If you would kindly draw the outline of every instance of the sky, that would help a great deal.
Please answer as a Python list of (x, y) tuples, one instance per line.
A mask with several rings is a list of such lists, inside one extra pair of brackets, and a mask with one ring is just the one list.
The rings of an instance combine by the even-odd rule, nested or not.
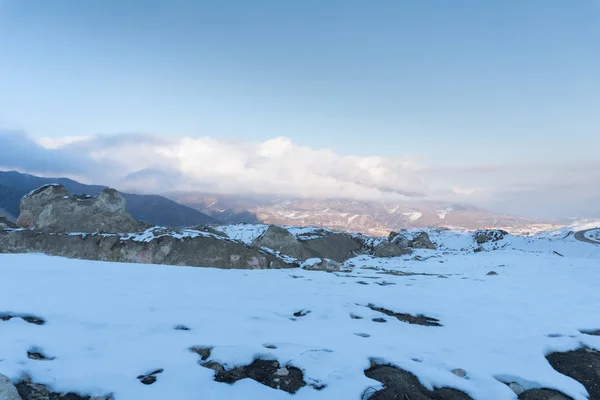
[(600, 214), (600, 1), (541, 0), (472, 1), (405, 1), (307, 0), (299, 1), (85, 0), (1, 0), (0, 5), (0, 167), (47, 175), (57, 174), (141, 191), (196, 190), (255, 192), (309, 196), (336, 196), (377, 199), (391, 195), (432, 200), (464, 201), (509, 213), (550, 217)]

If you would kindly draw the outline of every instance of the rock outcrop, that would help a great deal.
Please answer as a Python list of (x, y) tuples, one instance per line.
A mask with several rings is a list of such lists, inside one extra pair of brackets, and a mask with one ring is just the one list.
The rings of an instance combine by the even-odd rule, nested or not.
[(474, 232), (473, 237), (477, 244), (481, 245), (482, 244), (490, 242), (496, 242), (502, 240), (505, 236), (509, 234), (507, 231), (496, 229), (489, 230), (478, 230)]
[(395, 257), (399, 256), (412, 254), (412, 250), (407, 247), (402, 247), (390, 241), (385, 240), (375, 246), (374, 251), (374, 255), (377, 257)]
[(404, 248), (409, 247), (410, 243), (409, 239), (405, 236), (399, 233), (393, 231), (389, 233), (388, 240), (388, 241), (402, 248)]
[(303, 246), (303, 244), (292, 234), (287, 229), (274, 225), (270, 225), (264, 233), (254, 240), (252, 244), (258, 247), (265, 247), (300, 260), (305, 260), (318, 255), (311, 252)]
[(137, 232), (146, 229), (147, 225), (132, 218), (127, 212), (124, 198), (115, 189), (105, 189), (96, 197), (84, 196), (71, 196), (65, 187), (61, 185), (53, 184), (40, 187), (23, 197), (20, 207), (21, 212), (16, 224), (20, 227), (55, 233), (74, 232), (92, 233), (96, 232), (109, 233)]
[(436, 247), (434, 243), (430, 240), (429, 236), (426, 232), (422, 231), (415, 235), (411, 241), (410, 239), (409, 246), (416, 249), (432, 249), (432, 250), (436, 249)]
[(297, 268), (297, 263), (290, 263), (261, 249), (205, 232), (193, 230), (170, 231), (159, 228), (153, 228), (138, 234), (97, 234), (49, 233), (32, 230), (0, 230), (0, 253), (30, 253), (34, 252), (71, 258), (106, 261), (211, 267), (231, 269)]
[(319, 231), (318, 235), (302, 236), (297, 237), (288, 230), (280, 226), (270, 225), (264, 233), (254, 240), (252, 244), (255, 246), (268, 248), (280, 253), (303, 261), (313, 258), (320, 258), (333, 260), (337, 262), (342, 262), (351, 257), (361, 250), (363, 245), (360, 241), (348, 234), (328, 231)]

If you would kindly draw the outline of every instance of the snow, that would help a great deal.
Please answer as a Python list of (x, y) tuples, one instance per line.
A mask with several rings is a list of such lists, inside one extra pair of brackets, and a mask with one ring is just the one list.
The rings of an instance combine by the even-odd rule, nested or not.
[(414, 222), (421, 218), (423, 215), (422, 213), (417, 211), (412, 211), (414, 212), (410, 212), (402, 213), (402, 215), (407, 216), (410, 221), (413, 222)]
[(592, 229), (585, 233), (585, 237), (591, 240), (599, 241), (600, 243), (600, 228), (596, 229)]
[[(357, 399), (368, 386), (380, 387), (379, 383), (364, 377), (371, 358), (390, 363), (415, 373), (426, 387), (449, 386), (464, 391), (476, 399), (516, 399), (515, 393), (497, 379), (515, 381), (526, 388), (551, 387), (579, 400), (587, 398), (583, 385), (553, 370), (543, 356), (553, 351), (568, 351), (584, 345), (600, 350), (600, 338), (579, 333), (584, 330), (600, 329), (600, 275), (598, 271), (600, 247), (563, 236), (512, 237), (487, 245), (489, 251), (474, 253), (472, 233), (429, 229), (430, 236), (441, 250), (419, 250), (410, 256), (382, 259), (362, 255), (345, 262), (346, 273), (311, 272), (299, 269), (283, 270), (233, 270), (72, 260), (35, 254), (17, 255), (0, 254), (0, 312), (41, 316), (48, 322), (40, 327), (16, 318), (0, 322), (0, 372), (16, 381), (24, 373), (60, 392), (74, 391), (97, 396), (113, 393), (115, 400), (160, 399)], [(213, 371), (197, 365), (198, 355), (187, 350), (193, 345), (214, 347), (211, 359), (230, 366), (250, 363), (256, 357), (274, 359), (303, 369), (307, 381), (327, 384), (321, 392), (305, 386), (293, 396), (247, 379), (230, 385), (213, 381)], [(369, 309), (369, 304), (404, 313), (420, 314), (439, 319), (442, 327), (413, 326)], [(142, 385), (135, 377), (159, 368), (165, 368), (154, 385)], [(229, 229), (230, 234), (246, 240), (257, 233), (257, 225)], [(49, 361), (30, 360), (25, 353), (31, 348), (38, 348), (56, 359)], [(466, 370), (467, 378), (459, 378), (450, 372), (457, 367)], [(293, 318), (293, 313), (302, 309), (312, 311), (304, 317)], [(373, 317), (384, 317), (388, 323), (372, 322)], [(183, 323), (190, 331), (172, 329)], [(392, 275), (385, 272), (415, 274), (404, 276)], [(275, 344), (277, 349), (266, 349), (264, 344)], [(364, 317), (359, 320), (350, 318), (350, 313)], [(500, 275), (486, 276), (492, 269)], [(414, 260), (416, 254), (426, 261)]]
[(240, 241), (245, 243), (250, 244), (267, 230), (268, 225), (256, 224), (236, 224), (234, 225), (227, 225), (219, 226), (215, 227), (215, 229), (226, 234), (230, 239)]

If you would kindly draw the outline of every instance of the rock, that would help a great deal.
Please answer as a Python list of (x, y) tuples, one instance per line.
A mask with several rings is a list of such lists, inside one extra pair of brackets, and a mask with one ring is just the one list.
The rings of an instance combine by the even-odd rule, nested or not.
[(206, 368), (211, 369), (217, 372), (221, 372), (226, 370), (225, 369), (222, 364), (219, 363), (214, 361), (210, 361), (206, 362), (200, 363), (200, 365)]
[(388, 241), (402, 248), (404, 248), (409, 247), (410, 243), (409, 239), (405, 236), (399, 233), (393, 231), (389, 233), (388, 240)]
[(378, 307), (372, 304), (368, 304), (367, 307), (374, 311), (379, 312), (385, 315), (394, 317), (400, 321), (411, 324), (415, 324), (425, 326), (433, 326), (438, 327), (442, 326), (439, 322), (439, 320), (434, 318), (421, 315), (413, 315), (405, 313), (399, 313), (380, 307)]
[(47, 386), (24, 381), (17, 384), (16, 387), (19, 394), (22, 400), (113, 400), (112, 396), (93, 397), (87, 396), (82, 396), (78, 394), (69, 392), (70, 393), (62, 393), (52, 392)]
[(384, 389), (374, 392), (369, 398), (369, 400), (399, 400), (403, 399), (418, 400), (436, 400), (440, 399), (449, 400), (472, 400), (468, 395), (460, 391), (448, 388), (436, 388), (432, 391), (427, 389), (421, 384), (416, 376), (409, 372), (392, 366), (386, 365), (372, 364), (372, 366), (364, 372), (367, 377), (378, 381), (384, 385)]
[(301, 264), (301, 268), (308, 270), (315, 271), (338, 272), (341, 270), (341, 264), (336, 261), (329, 259), (312, 258), (307, 260)]
[(316, 254), (308, 251), (298, 239), (286, 229), (272, 224), (264, 233), (254, 240), (252, 244), (259, 247), (265, 247), (300, 260), (305, 260), (314, 256)]
[(0, 229), (13, 229), (19, 227), (5, 217), (1, 217), (0, 215)]
[(297, 392), (301, 388), (307, 385), (303, 378), (303, 372), (299, 369), (292, 366), (280, 367), (279, 363), (275, 360), (254, 360), (251, 364), (227, 370), (216, 371), (215, 379), (217, 382), (234, 383), (240, 380), (248, 378), (275, 389), (279, 389), (292, 394)]
[(490, 276), (494, 276), (498, 275), (498, 273), (494, 271), (489, 271), (486, 275)]
[(0, 400), (22, 400), (15, 386), (14, 386), (9, 378), (1, 374), (0, 375)]
[(588, 392), (590, 399), (600, 399), (600, 352), (589, 348), (581, 348), (575, 351), (550, 353), (546, 358), (552, 367), (561, 374), (568, 376), (582, 384)]
[(524, 388), (519, 384), (515, 382), (513, 382), (508, 384), (509, 388), (518, 396), (522, 394), (524, 392)]
[(474, 249), (475, 254), (476, 253), (483, 252), (485, 250), (482, 246), (478, 246), (478, 247)]
[(375, 246), (374, 251), (374, 255), (377, 257), (395, 257), (399, 256), (412, 254), (412, 249), (405, 247), (401, 247), (391, 242), (385, 240)]
[(519, 400), (573, 400), (572, 398), (561, 393), (557, 391), (549, 389), (536, 389), (532, 390), (527, 390), (523, 392), (518, 396)]
[[(240, 269), (296, 268), (298, 264), (285, 261), (278, 257), (258, 248), (207, 233), (192, 231), (162, 231), (156, 227), (138, 235), (79, 234), (57, 234), (41, 232), (33, 230), (14, 230), (10, 231), (0, 230), (0, 253), (40, 253), (71, 258), (118, 262), (142, 263)], [(186, 238), (184, 233), (189, 234)]]
[(134, 220), (126, 210), (125, 200), (115, 189), (104, 189), (97, 197), (79, 196), (71, 196), (65, 187), (61, 185), (45, 185), (24, 196), (20, 206), (21, 212), (16, 224), (22, 228), (29, 228), (41, 231), (58, 233), (69, 232), (83, 232), (87, 233), (100, 232), (108, 233), (123, 232), (135, 232), (145, 230), (148, 226), (144, 223)]
[(496, 229), (489, 230), (478, 230), (474, 232), (473, 236), (476, 243), (480, 245), (489, 242), (496, 242), (502, 240), (508, 233), (507, 231)]
[(415, 236), (413, 238), (409, 243), (409, 246), (413, 248), (424, 249), (436, 249), (436, 247), (434, 243), (430, 241), (429, 235), (425, 232), (421, 231), (423, 232), (420, 232)]
[(318, 237), (300, 241), (308, 252), (316, 257), (333, 260), (337, 262), (343, 262), (359, 253), (363, 246), (362, 242), (348, 234), (335, 232), (325, 232), (324, 234)]
[(452, 370), (452, 373), (459, 377), (464, 378), (467, 374), (465, 370), (458, 368)]
[(210, 347), (191, 346), (189, 350), (201, 356), (201, 360), (204, 361), (211, 357), (212, 348)]

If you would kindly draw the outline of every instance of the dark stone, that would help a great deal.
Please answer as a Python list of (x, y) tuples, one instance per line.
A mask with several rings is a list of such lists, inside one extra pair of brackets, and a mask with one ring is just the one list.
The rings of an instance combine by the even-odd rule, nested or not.
[(28, 358), (34, 360), (53, 360), (56, 358), (54, 357), (50, 357), (38, 350), (31, 350), (27, 352), (27, 354)]
[(494, 276), (498, 275), (498, 273), (494, 271), (491, 271), (486, 274), (486, 275), (490, 276)]
[(386, 323), (387, 321), (386, 319), (378, 317), (379, 318), (373, 318), (372, 321), (375, 322), (382, 323)]
[(294, 315), (296, 317), (301, 317), (305, 316), (311, 312), (310, 310), (299, 310), (301, 311), (294, 312), (293, 316)]
[(248, 378), (275, 389), (279, 389), (292, 394), (307, 385), (303, 378), (303, 374), (301, 370), (292, 366), (288, 366), (281, 368), (279, 362), (272, 360), (254, 360), (250, 365), (237, 367), (229, 370), (222, 370), (216, 369), (215, 381), (227, 383), (231, 384), (240, 380)]
[(534, 390), (526, 390), (518, 396), (519, 400), (572, 400), (572, 398), (561, 393), (557, 391), (549, 389), (536, 389)]
[(397, 313), (387, 309), (381, 307), (377, 307), (372, 304), (367, 305), (367, 307), (374, 311), (376, 311), (384, 314), (390, 316), (397, 318), (399, 321), (408, 323), (426, 326), (442, 326), (437, 319), (421, 315), (414, 316), (409, 314), (401, 313)]
[[(82, 396), (78, 394), (70, 392), (68, 393), (61, 393), (53, 392), (46, 386), (29, 382), (21, 382), (15, 385), (15, 386), (22, 400), (92, 400), (92, 397), (88, 396)], [(103, 397), (94, 397), (93, 400), (113, 400), (112, 396), (105, 396)]]
[(178, 325), (174, 327), (175, 330), (188, 331), (192, 330), (188, 327), (184, 325)]
[(568, 376), (582, 384), (586, 389), (591, 399), (600, 399), (600, 352), (589, 348), (582, 348), (574, 351), (552, 353), (546, 356), (547, 360), (555, 370), (564, 375)]
[(376, 391), (372, 389), (372, 395), (367, 399), (372, 400), (404, 400), (408, 399), (413, 400), (471, 400), (471, 397), (460, 391), (448, 388), (437, 388), (432, 391), (427, 389), (421, 384), (416, 376), (409, 372), (392, 366), (374, 364), (364, 372), (367, 377), (381, 382), (384, 386), (383, 390)]
[(190, 348), (190, 351), (196, 353), (201, 356), (201, 360), (204, 361), (208, 359), (211, 356), (212, 348), (208, 347), (204, 347), (194, 346)]

